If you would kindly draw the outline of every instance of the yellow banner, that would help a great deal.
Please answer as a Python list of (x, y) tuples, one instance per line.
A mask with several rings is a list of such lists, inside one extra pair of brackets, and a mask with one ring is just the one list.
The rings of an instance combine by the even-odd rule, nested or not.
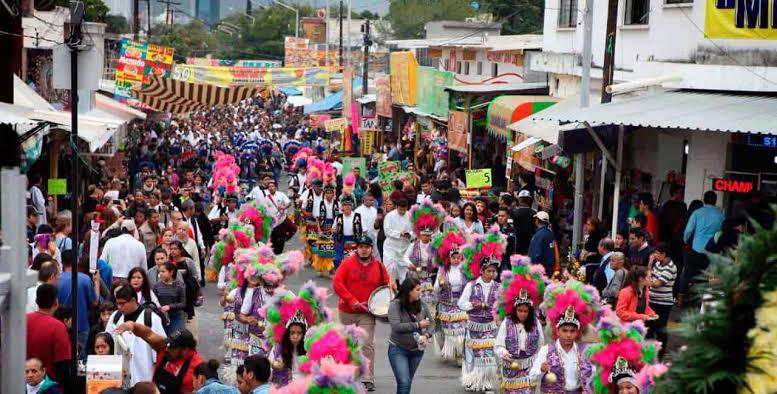
[(777, 3), (771, 1), (761, 0), (707, 0), (704, 37), (716, 39), (777, 40)]
[(418, 66), (413, 52), (395, 52), (390, 54), (391, 84), (392, 104), (411, 106), (416, 106), (416, 97)]
[(345, 118), (338, 118), (334, 119), (328, 120), (324, 123), (325, 130), (330, 133), (336, 131), (344, 132), (346, 125), (347, 127), (347, 122)]
[(330, 72), (324, 68), (296, 68), (292, 67), (278, 68), (258, 68), (211, 66), (201, 66), (185, 64), (176, 64), (173, 70), (172, 78), (178, 80), (222, 85), (243, 84), (249, 84), (267, 86), (271, 85), (294, 86), (325, 86), (329, 84)]

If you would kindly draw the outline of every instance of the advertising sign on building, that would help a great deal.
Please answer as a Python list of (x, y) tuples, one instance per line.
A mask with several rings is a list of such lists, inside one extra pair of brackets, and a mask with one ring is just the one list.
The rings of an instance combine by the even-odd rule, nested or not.
[(326, 40), (326, 22), (324, 19), (316, 18), (302, 18), (302, 21), (301, 21), (304, 38), (310, 40), (310, 43), (324, 43)]
[(144, 84), (149, 84), (151, 75), (156, 75), (166, 77), (170, 76), (173, 63), (174, 48), (133, 41), (125, 38), (121, 40), (120, 49), (120, 57), (118, 62), (115, 80), (116, 88), (113, 95), (118, 101), (137, 105), (137, 100), (132, 97), (132, 90), (140, 90)]
[(392, 102), (391, 93), (391, 86), (390, 77), (387, 76), (383, 77), (376, 78), (376, 112), (379, 117), (391, 118), (392, 114), (391, 106)]
[(417, 81), (418, 65), (413, 52), (395, 52), (390, 54), (391, 82), (391, 87), (392, 103), (397, 105), (416, 106)]
[(467, 145), (467, 136), (469, 129), (469, 124), (468, 126), (469, 118), (468, 113), (461, 111), (449, 111), (448, 118), (448, 148), (461, 153), (467, 153), (468, 150)]
[(712, 39), (735, 39), (758, 40), (777, 40), (777, 24), (775, 20), (777, 16), (777, 5), (774, 1), (736, 0), (706, 0), (706, 14), (704, 30), (704, 37)]
[(310, 46), (310, 40), (306, 38), (290, 37), (285, 37), (284, 52), (284, 67), (313, 67), (318, 66), (317, 52)]

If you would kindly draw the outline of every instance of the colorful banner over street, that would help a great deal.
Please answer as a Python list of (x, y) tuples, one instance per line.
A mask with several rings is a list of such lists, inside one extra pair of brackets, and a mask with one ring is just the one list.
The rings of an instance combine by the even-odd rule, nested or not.
[(392, 103), (398, 105), (415, 106), (416, 104), (418, 65), (413, 52), (395, 52), (390, 54), (391, 83)]
[(454, 85), (454, 76), (452, 72), (438, 70), (431, 67), (418, 67), (417, 108), (422, 112), (437, 115), (443, 117), (447, 117), (449, 108), (449, 94), (444, 88)]
[(173, 61), (174, 49), (135, 41), (125, 38), (120, 41), (120, 56), (117, 67), (115, 82), (114, 98), (120, 102), (138, 105), (137, 100), (133, 98), (132, 91), (138, 91), (144, 86), (149, 84), (151, 76), (169, 77)]
[(255, 68), (208, 66), (199, 66), (184, 64), (177, 64), (173, 72), (173, 79), (190, 82), (212, 83), (221, 85), (244, 84), (249, 84), (265, 86), (279, 85), (288, 86), (328, 86), (330, 76), (329, 72), (321, 68)]
[(266, 60), (240, 60), (222, 59), (208, 58), (186, 57), (186, 64), (205, 66), (231, 66), (255, 68), (262, 68), (281, 67), (282, 65), (281, 61)]
[(174, 48), (158, 46), (159, 45), (149, 44), (146, 53), (144, 75), (144, 84), (147, 85), (150, 81), (150, 76), (154, 75), (168, 78), (172, 69), (173, 61)]
[(777, 40), (777, 3), (772, 1), (718, 0), (706, 0), (706, 13), (704, 33), (705, 37), (715, 39), (776, 40)]
[(376, 78), (376, 114), (381, 117), (390, 118), (392, 117), (391, 103), (391, 82), (389, 76), (385, 76), (383, 77)]
[(490, 102), (487, 112), (487, 129), (490, 134), (504, 141), (512, 141), (511, 132), (508, 128), (509, 125), (555, 104), (559, 99), (548, 96), (512, 96), (507, 95), (500, 96)]
[(344, 131), (346, 126), (347, 126), (347, 122), (345, 118), (337, 118), (335, 119), (331, 119), (324, 122), (324, 127), (327, 132), (341, 131), (340, 132)]
[(448, 118), (448, 149), (466, 154), (468, 152), (467, 141), (467, 137), (469, 130), (469, 117), (467, 112), (459, 111), (449, 111)]

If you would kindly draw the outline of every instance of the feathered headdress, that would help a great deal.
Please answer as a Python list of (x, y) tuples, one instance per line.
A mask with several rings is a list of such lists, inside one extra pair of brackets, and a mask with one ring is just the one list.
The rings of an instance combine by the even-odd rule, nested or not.
[(258, 141), (258, 145), (261, 153), (266, 156), (271, 154), (273, 149), (273, 143), (271, 140), (265, 139), (261, 139)]
[(223, 196), (230, 193), (237, 193), (239, 190), (238, 182), (239, 182), (240, 167), (236, 164), (234, 156), (219, 151), (215, 151), (214, 154), (215, 161), (213, 174), (211, 178), (212, 182), (211, 186)]
[(239, 222), (234, 221), (229, 223), (229, 227), (219, 231), (219, 241), (214, 244), (211, 262), (214, 269), (217, 273), (221, 267), (234, 261), (234, 254), (237, 249), (244, 248), (248, 248), (255, 244), (254, 235), (254, 230), (253, 226), (244, 224)]
[(291, 171), (296, 171), (302, 166), (308, 167), (308, 161), (310, 157), (314, 157), (315, 155), (312, 149), (308, 147), (301, 147), (297, 152), (293, 154), (291, 161)]
[(450, 256), (452, 251), (456, 251), (461, 252), (461, 250), (466, 244), (466, 240), (463, 233), (459, 229), (454, 226), (449, 226), (446, 230), (436, 235), (432, 241), (432, 249), (434, 257), (434, 261), (437, 266), (449, 267), (450, 263)]
[(319, 183), (323, 186), (325, 174), (327, 171), (327, 163), (319, 159), (314, 156), (312, 156), (307, 159), (307, 168), (306, 187), (310, 188), (314, 183)]
[(329, 320), (330, 316), (325, 304), (328, 295), (326, 287), (317, 287), (313, 281), (309, 281), (302, 286), (297, 296), (287, 290), (277, 292), (263, 311), (268, 324), (269, 336), (270, 341), (275, 344), (281, 343), (285, 332), (289, 325), (296, 323), (303, 324), (306, 329)]
[(536, 308), (542, 302), (547, 279), (544, 273), (544, 269), (542, 265), (532, 265), (530, 260), (527, 256), (517, 255), (511, 257), (511, 270), (506, 270), (501, 273), (501, 289), (497, 308), (497, 312), (500, 319), (510, 316), (515, 308), (521, 304), (528, 304)]
[(366, 375), (369, 361), (362, 353), (363, 341), (366, 335), (364, 330), (354, 325), (344, 326), (338, 323), (326, 322), (309, 328), (305, 340), (304, 347), (307, 355), (300, 357), (300, 372), (311, 374), (314, 364), (318, 364), (325, 359), (330, 359), (338, 364), (352, 365), (358, 368), (359, 376)]
[(357, 381), (356, 374), (358, 367), (353, 365), (340, 364), (328, 359), (324, 359), (321, 363), (313, 365), (311, 374), (300, 379), (294, 379), (287, 385), (283, 387), (274, 386), (270, 389), (270, 393), (275, 394), (363, 394), (366, 392), (364, 386)]
[(256, 242), (267, 242), (269, 241), (273, 223), (273, 217), (267, 214), (266, 207), (258, 201), (254, 200), (242, 205), (238, 214), (239, 221), (243, 223), (249, 224), (254, 227), (254, 238)]
[(507, 243), (505, 237), (499, 230), (499, 225), (493, 225), (484, 235), (473, 234), (469, 244), (464, 250), (465, 260), (462, 270), (469, 280), (473, 280), (479, 277), (483, 260), (486, 259), (501, 261)]
[(600, 342), (587, 346), (587, 355), (596, 367), (596, 372), (593, 377), (592, 386), (596, 394), (606, 394), (611, 392), (610, 388), (624, 379), (637, 387), (642, 387), (641, 392), (646, 393), (650, 392), (649, 387), (643, 387), (643, 383), (651, 384), (652, 377), (640, 383), (638, 376), (644, 369), (643, 377), (648, 378), (661, 370), (661, 365), (655, 365), (660, 347), (660, 342), (645, 340), (646, 328), (641, 320), (624, 324), (607, 305), (597, 326)]
[(232, 265), (230, 278), (232, 288), (242, 286), (245, 280), (254, 279), (252, 280), (262, 279), (269, 284), (277, 284), (282, 280), (283, 276), (280, 270), (273, 260), (274, 256), (273, 252), (270, 246), (263, 244), (258, 244), (260, 245), (245, 249), (238, 249), (235, 253), (235, 264)]
[(570, 280), (565, 283), (555, 282), (548, 286), (545, 292), (545, 297), (542, 307), (545, 311), (548, 319), (549, 325), (552, 329), (553, 338), (558, 338), (558, 327), (565, 324), (571, 324), (577, 326), (579, 330), (578, 337), (582, 335), (584, 328), (594, 320), (600, 305), (600, 299), (598, 291), (595, 287), (587, 285), (575, 280)]
[(282, 147), (282, 152), (289, 157), (293, 157), (299, 151), (301, 147), (301, 143), (299, 141), (295, 140), (289, 140), (283, 144)]
[(343, 178), (343, 182), (342, 193), (345, 197), (345, 195), (353, 196), (355, 185), (356, 179), (354, 174), (353, 173), (349, 173)]
[(445, 218), (445, 210), (441, 205), (433, 203), (431, 199), (427, 197), (419, 204), (413, 205), (409, 212), (410, 216), (416, 235), (420, 235), (422, 231), (429, 231), (436, 232), (443, 222)]
[(302, 266), (304, 262), (304, 253), (298, 250), (288, 251), (290, 252), (283, 253), (275, 257), (275, 262), (281, 271), (284, 277), (287, 277), (299, 271)]

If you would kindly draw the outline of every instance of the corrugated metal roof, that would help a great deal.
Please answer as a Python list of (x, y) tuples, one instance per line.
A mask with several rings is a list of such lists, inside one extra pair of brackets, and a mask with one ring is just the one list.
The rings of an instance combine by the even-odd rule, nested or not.
[(612, 103), (595, 105), (585, 109), (579, 109), (556, 113), (543, 111), (536, 114), (533, 119), (555, 120), (562, 123), (581, 122), (659, 128), (769, 134), (777, 134), (777, 95), (748, 95), (736, 93), (729, 93), (675, 90), (635, 97)]
[(455, 92), (474, 93), (507, 92), (540, 89), (547, 88), (547, 84), (544, 82), (539, 82), (537, 83), (525, 83), (503, 84), (487, 84), (465, 85), (457, 85), (446, 87), (445, 90)]

